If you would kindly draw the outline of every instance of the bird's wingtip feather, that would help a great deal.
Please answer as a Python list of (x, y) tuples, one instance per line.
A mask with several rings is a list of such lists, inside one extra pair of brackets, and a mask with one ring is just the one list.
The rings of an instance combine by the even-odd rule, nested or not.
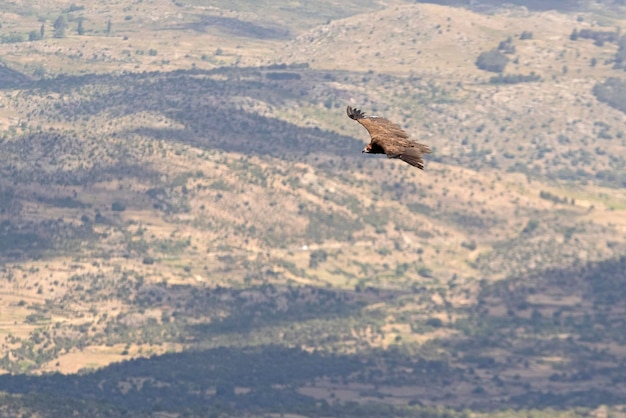
[(350, 106), (348, 105), (346, 110), (349, 117), (354, 120), (360, 119), (365, 117), (364, 113), (360, 110), (355, 108), (354, 109)]

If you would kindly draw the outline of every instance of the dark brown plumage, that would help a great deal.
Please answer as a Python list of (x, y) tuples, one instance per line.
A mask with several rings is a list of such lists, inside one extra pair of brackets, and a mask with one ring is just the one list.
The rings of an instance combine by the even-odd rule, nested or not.
[(407, 163), (420, 169), (424, 170), (423, 154), (431, 153), (431, 149), (427, 145), (421, 144), (409, 139), (408, 134), (397, 125), (384, 118), (375, 116), (367, 116), (358, 109), (354, 109), (348, 106), (347, 113), (349, 117), (364, 126), (369, 133), (372, 141), (361, 151), (365, 153), (386, 154), (388, 158), (398, 158)]

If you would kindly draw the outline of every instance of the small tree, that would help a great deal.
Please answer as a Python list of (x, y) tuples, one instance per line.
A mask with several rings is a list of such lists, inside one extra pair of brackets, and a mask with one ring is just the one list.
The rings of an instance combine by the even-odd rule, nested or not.
[(513, 45), (513, 41), (512, 37), (509, 36), (506, 40), (500, 42), (497, 48), (498, 50), (503, 52), (505, 54), (513, 54), (517, 51), (516, 50), (515, 46)]
[(521, 40), (528, 40), (533, 38), (533, 33), (530, 31), (523, 31), (519, 38)]
[(426, 267), (422, 267), (418, 269), (418, 274), (423, 277), (428, 278), (432, 278), (433, 276), (432, 271), (430, 268)]
[(53, 25), (53, 26), (55, 30), (63, 28), (66, 28), (68, 24), (67, 17), (63, 14), (61, 14), (55, 21)]
[(31, 30), (33, 31), (29, 32), (29, 36), (28, 37), (29, 41), (36, 41), (41, 39), (41, 37), (40, 32), (36, 30)]
[(495, 72), (499, 73), (503, 72), (505, 68), (509, 61), (507, 57), (496, 49), (491, 50), (486, 52), (481, 53), (478, 57), (476, 61), (476, 66), (480, 69), (487, 71)]
[(61, 38), (65, 37), (65, 32), (68, 24), (66, 16), (62, 14), (56, 20), (53, 26), (55, 31), (54, 33), (54, 37), (57, 38)]
[(126, 209), (126, 205), (123, 203), (119, 201), (116, 201), (112, 203), (111, 208), (113, 211), (120, 212), (124, 211)]
[(310, 253), (309, 266), (311, 268), (316, 268), (320, 265), (318, 264), (325, 262), (327, 259), (327, 254), (325, 250), (321, 249), (319, 250), (313, 251)]
[(539, 222), (535, 219), (530, 219), (522, 231), (522, 233), (526, 234), (530, 234), (531, 233), (537, 229), (539, 225)]
[(619, 38), (618, 45), (618, 50), (616, 53), (614, 60), (614, 67), (617, 68), (624, 68), (624, 67), (626, 63), (626, 36), (623, 36)]

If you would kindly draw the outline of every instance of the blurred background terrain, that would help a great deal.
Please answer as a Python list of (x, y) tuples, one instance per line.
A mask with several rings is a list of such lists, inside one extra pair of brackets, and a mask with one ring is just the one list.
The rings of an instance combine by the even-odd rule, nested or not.
[[(282, 416), (364, 416), (483, 417), (624, 416), (626, 393), (626, 67), (626, 6), (623, 1), (333, 1), (246, 1), (152, 0), (83, 2), (17, 0), (0, 6), (0, 370), (2, 416)], [(398, 161), (360, 155), (368, 133), (345, 115), (346, 104), (399, 122), (414, 138), (433, 146), (424, 173)]]

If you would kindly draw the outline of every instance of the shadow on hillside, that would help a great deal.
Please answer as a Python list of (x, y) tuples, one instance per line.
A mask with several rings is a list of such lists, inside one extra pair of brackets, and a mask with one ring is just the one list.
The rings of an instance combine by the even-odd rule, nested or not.
[[(4, 179), (10, 179), (13, 186), (36, 183), (44, 188), (48, 186), (77, 186), (115, 180), (124, 177), (132, 177), (143, 180), (160, 179), (160, 173), (146, 166), (128, 152), (132, 145), (122, 146), (115, 144), (108, 145), (99, 138), (80, 138), (71, 133), (46, 131), (42, 131), (24, 134), (2, 144), (0, 155), (4, 159), (0, 165), (0, 173)], [(85, 149), (89, 148), (92, 154), (97, 152), (108, 153), (107, 158), (92, 157)], [(76, 164), (83, 160), (87, 160), (87, 164)]]
[[(417, 405), (410, 415), (401, 406), (398, 411), (393, 405), (367, 403), (361, 406), (356, 403), (335, 401), (331, 404), (300, 393), (298, 388), (322, 379), (345, 384), (364, 382), (370, 386), (383, 379), (382, 374), (402, 373), (403, 367), (412, 367), (421, 371), (410, 381), (422, 385), (442, 381), (438, 376), (453, 374), (438, 362), (412, 358), (396, 350), (379, 351), (371, 355), (350, 355), (321, 353), (270, 345), (245, 348), (224, 348), (168, 354), (145, 359), (134, 359), (111, 365), (95, 372), (73, 375), (50, 374), (41, 376), (13, 375), (0, 375), (0, 391), (16, 394), (37, 394), (41, 396), (105, 403), (125, 410), (132, 415), (136, 411), (154, 411), (200, 413), (205, 416), (214, 411), (226, 410), (229, 414), (262, 413), (276, 412), (301, 414), (307, 416), (360, 416), (371, 417), (394, 416), (413, 416), (422, 409)], [(446, 417), (452, 415), (431, 414), (417, 416)]]
[(12, 69), (4, 64), (0, 63), (0, 89), (8, 89), (23, 88), (28, 86), (32, 81), (30, 77), (16, 70)]
[[(447, 355), (435, 359), (400, 345), (392, 345), (385, 349), (360, 350), (354, 355), (286, 348), (295, 346), (318, 347), (315, 343), (275, 345), (260, 344), (245, 334), (253, 328), (262, 332), (265, 326), (282, 327), (283, 332), (308, 320), (331, 315), (352, 315), (360, 297), (373, 299), (367, 303), (395, 295), (369, 294), (365, 295), (314, 288), (282, 288), (267, 286), (243, 290), (225, 289), (199, 289), (188, 286), (173, 286), (161, 289), (152, 284), (138, 293), (136, 303), (157, 308), (160, 303), (205, 315), (208, 309), (228, 310), (227, 319), (208, 327), (189, 327), (198, 342), (231, 333), (241, 333), (244, 338), (235, 342), (246, 345), (182, 352), (126, 361), (93, 372), (70, 375), (51, 374), (42, 376), (0, 375), (0, 391), (19, 394), (33, 394), (115, 405), (131, 414), (135, 411), (204, 412), (227, 408), (231, 414), (254, 411), (258, 413), (285, 412), (308, 415), (351, 416), (358, 405), (343, 401), (321, 402), (298, 391), (300, 387), (324, 380), (337, 390), (369, 391), (380, 395), (376, 405), (364, 403), (362, 416), (441, 416), (420, 414), (420, 403), (487, 411), (513, 408), (544, 409), (596, 408), (601, 405), (618, 405), (623, 402), (626, 370), (623, 355), (604, 349), (596, 343), (612, 343), (614, 347), (624, 346), (623, 315), (617, 315), (624, 307), (626, 257), (565, 270), (552, 270), (522, 279), (503, 281), (483, 289), (478, 305), (470, 309), (470, 321), (455, 324), (464, 336), (444, 339), (441, 343)], [(388, 394), (394, 388), (413, 388), (418, 398)], [(563, 298), (580, 295), (585, 303), (564, 309)], [(503, 304), (510, 307), (512, 314), (499, 315), (492, 309)], [(548, 358), (567, 358), (551, 370), (545, 363)], [(403, 409), (412, 400), (412, 415)], [(548, 313), (555, 308), (562, 311), (557, 315)], [(318, 332), (311, 337), (319, 339), (322, 334)], [(475, 387), (468, 396), (467, 387)]]
[[(137, 294), (136, 303), (154, 308), (162, 304), (202, 316), (213, 310), (224, 312), (227, 319), (208, 326), (190, 326), (191, 333), (199, 343), (221, 334), (239, 333), (245, 338), (231, 341), (243, 345), (173, 353), (114, 364), (97, 371), (70, 375), (53, 374), (40, 376), (0, 375), (0, 391), (103, 403), (124, 409), (127, 413), (157, 411), (197, 413), (228, 410), (230, 414), (283, 412), (323, 416), (464, 416), (454, 415), (426, 415), (419, 405), (423, 402), (427, 404), (487, 411), (513, 408), (544, 409), (596, 408), (601, 405), (618, 405), (623, 403), (626, 371), (622, 347), (624, 343), (622, 312), (626, 296), (625, 257), (563, 270), (551, 270), (521, 279), (507, 280), (483, 288), (477, 305), (469, 309), (469, 321), (457, 320), (456, 326), (464, 335), (439, 341), (447, 354), (436, 358), (400, 345), (392, 345), (384, 350), (372, 348), (351, 355), (286, 347), (317, 347), (321, 345), (280, 342), (285, 346), (261, 344), (245, 335), (253, 328), (262, 332), (265, 325), (301, 333), (301, 328), (291, 329), (309, 320), (332, 316), (349, 316), (362, 307), (359, 298), (371, 303), (398, 296), (394, 294), (343, 292), (314, 288), (281, 288), (268, 285), (249, 289), (199, 289), (189, 286), (146, 286)], [(302, 395), (298, 388), (321, 381), (330, 382), (335, 390), (369, 391), (379, 398), (376, 404), (355, 404), (337, 399), (330, 403)], [(419, 398), (391, 394), (394, 388), (412, 388)], [(566, 358), (551, 370), (545, 363), (548, 358)], [(568, 305), (564, 300), (578, 295), (583, 302)], [(512, 312), (499, 316), (495, 309), (504, 305)], [(616, 351), (604, 349), (608, 344), (620, 348)], [(311, 337), (319, 339), (323, 334), (315, 331)], [(414, 409), (406, 410), (409, 400)], [(468, 396), (467, 387), (475, 387)]]
[(358, 151), (363, 147), (363, 143), (353, 138), (314, 128), (303, 128), (275, 119), (263, 117), (252, 113), (242, 112), (235, 115), (227, 110), (213, 109), (199, 120), (185, 120), (178, 115), (167, 114), (168, 116), (185, 124), (186, 129), (157, 128), (145, 127), (121, 132), (120, 136), (139, 135), (169, 141), (175, 141), (207, 150), (217, 150), (240, 153), (246, 155), (265, 155), (283, 159), (301, 161), (327, 157), (337, 157), (355, 159), (360, 155)]
[[(483, 286), (477, 305), (468, 311), (468, 319), (457, 320), (455, 326), (463, 335), (445, 342), (451, 351), (463, 353), (465, 363), (478, 371), (498, 376), (497, 385), (483, 387), (481, 393), (501, 396), (507, 393), (510, 405), (543, 408), (596, 407), (603, 404), (621, 404), (626, 395), (626, 336), (623, 318), (626, 301), (626, 255), (620, 258), (582, 265), (578, 264), (566, 269), (552, 269), (525, 277), (509, 279)], [(524, 385), (524, 391), (516, 390), (520, 385)], [(547, 363), (544, 359), (559, 359)]]
[(66, 237), (70, 236), (75, 237), (83, 234), (87, 232), (58, 220), (53, 220), (38, 222), (23, 222), (18, 219), (13, 221), (6, 219), (0, 223), (0, 265), (2, 265), (2, 259), (21, 259), (27, 256), (30, 258), (38, 258), (46, 251), (54, 248), (56, 243), (60, 242), (61, 236)]
[[(111, 365), (95, 372), (78, 375), (0, 376), (0, 390), (12, 393), (34, 393), (57, 397), (105, 402), (130, 411), (205, 411), (226, 406), (230, 409), (271, 411), (283, 408), (296, 411), (315, 407), (315, 399), (298, 394), (293, 387), (323, 377), (336, 378), (357, 372), (361, 365), (358, 358), (347, 356), (333, 356), (274, 346), (241, 349), (235, 348), (221, 348), (203, 351), (190, 351), (153, 357), (148, 359), (137, 359)], [(236, 394), (234, 388), (244, 388), (244, 393)]]
[(235, 36), (246, 37), (258, 39), (287, 39), (291, 36), (287, 29), (263, 26), (250, 22), (244, 21), (239, 19), (221, 16), (203, 16), (198, 16), (198, 21), (176, 26), (167, 29), (184, 30), (193, 30), (199, 32), (205, 32), (210, 28), (216, 28)]
[(523, 6), (532, 11), (539, 11), (556, 10), (562, 12), (571, 12), (581, 9), (581, 2), (576, 0), (509, 0), (505, 1), (499, 0), (416, 0), (417, 3), (429, 3), (449, 6), (464, 7), (469, 7), (478, 11), (483, 11), (488, 12), (502, 7), (504, 4), (509, 5)]
[[(365, 322), (376, 317), (376, 313), (366, 312), (362, 309), (372, 304), (389, 302), (406, 292), (366, 290), (358, 292), (351, 290), (327, 289), (311, 286), (278, 286), (267, 284), (237, 289), (219, 287), (213, 288), (199, 288), (195, 286), (182, 285), (166, 286), (154, 284), (143, 286), (137, 294), (133, 302), (143, 308), (167, 308), (178, 305), (177, 311), (185, 317), (211, 318), (211, 322), (196, 322), (180, 325), (174, 321), (173, 327), (179, 327), (186, 341), (214, 343), (214, 339), (238, 341), (247, 345), (267, 343), (270, 333), (273, 342), (296, 346), (324, 346), (326, 340), (336, 342), (345, 338), (352, 338), (351, 331), (354, 321)], [(332, 330), (326, 329), (331, 323), (336, 327)]]
[[(215, 81), (207, 71), (177, 71), (170, 73), (155, 72), (142, 74), (65, 76), (33, 83), (32, 94), (39, 94), (43, 101), (38, 110), (42, 119), (81, 124), (85, 117), (96, 116), (104, 123), (141, 112), (162, 115), (183, 128), (158, 128), (138, 122), (132, 128), (120, 126), (109, 141), (93, 133), (80, 135), (75, 132), (41, 128), (29, 131), (2, 144), (0, 173), (11, 185), (5, 191), (11, 195), (0, 201), (0, 210), (7, 221), (0, 230), (0, 255), (14, 257), (53, 249), (67, 237), (85, 237), (82, 225), (71, 233), (71, 224), (56, 220), (29, 224), (22, 216), (23, 203), (34, 203), (37, 208), (51, 206), (58, 208), (79, 209), (93, 222), (98, 209), (106, 216), (113, 202), (106, 200), (100, 208), (81, 207), (81, 196), (72, 196), (68, 188), (89, 186), (95, 183), (134, 178), (144, 183), (160, 185), (161, 175), (143, 163), (142, 153), (147, 151), (128, 138), (136, 135), (194, 145), (203, 149), (231, 151), (249, 155), (265, 155), (297, 161), (309, 161), (315, 164), (335, 164), (343, 166), (360, 156), (361, 142), (353, 138), (314, 128), (305, 128), (244, 110), (237, 104), (240, 97), (263, 98), (275, 104), (283, 104), (302, 83), (314, 85), (324, 76), (301, 66), (273, 66), (266, 70), (274, 73), (302, 71), (304, 80), (268, 81), (261, 69), (246, 69), (227, 74), (229, 81)], [(129, 208), (140, 208), (156, 203), (144, 195), (136, 195), (125, 200)], [(50, 92), (57, 92), (67, 96), (62, 105)], [(89, 90), (88, 94), (82, 91), (86, 86)]]
[[(51, 106), (45, 110), (52, 119), (59, 116), (70, 122), (78, 122), (85, 116), (98, 116), (106, 114), (110, 119), (145, 112), (162, 114), (180, 128), (144, 126), (121, 128), (116, 135), (121, 136), (139, 135), (189, 144), (202, 148), (238, 152), (250, 155), (270, 155), (275, 157), (301, 160), (311, 157), (328, 157), (359, 156), (363, 145), (362, 141), (317, 128), (302, 127), (247, 110), (241, 105), (242, 97), (252, 101), (258, 100), (273, 106), (282, 106), (298, 94), (306, 95), (305, 90), (314, 88), (325, 75), (301, 66), (277, 66), (271, 70), (257, 69), (234, 69), (228, 74), (229, 80), (216, 80), (210, 77), (211, 72), (193, 70), (164, 73), (127, 74), (117, 77), (109, 76), (61, 77), (52, 83), (47, 80), (39, 84), (42, 91), (53, 91), (69, 93), (87, 85), (105, 86), (96, 92), (67, 102), (60, 108)], [(274, 76), (288, 74), (284, 80), (266, 79), (267, 70)], [(298, 78), (289, 78), (296, 73)]]
[[(75, 163), (86, 159), (86, 146), (94, 144), (82, 138), (55, 131), (40, 131), (22, 135), (2, 144), (0, 170), (0, 258), (17, 259), (42, 257), (49, 251), (73, 251), (79, 243), (97, 239), (92, 227), (94, 223), (109, 223), (108, 215), (99, 215), (99, 211), (108, 212), (116, 197), (116, 193), (106, 193), (110, 200), (103, 199), (101, 207), (83, 203), (81, 193), (96, 183), (113, 181), (123, 178), (147, 182), (160, 179), (160, 174), (131, 157), (120, 146), (114, 150), (123, 156), (107, 162), (95, 157), (86, 164)], [(128, 207), (145, 207), (152, 204), (143, 193), (135, 193), (134, 199), (129, 199)], [(92, 193), (105, 194), (93, 189)], [(58, 216), (63, 212), (68, 216)], [(82, 222), (75, 222), (79, 217)]]
[[(227, 408), (231, 414), (248, 412), (265, 413), (278, 412), (322, 416), (357, 416), (353, 412), (361, 411), (362, 416), (405, 416), (462, 417), (462, 413), (449, 415), (426, 415), (419, 405), (422, 401), (443, 407), (450, 401), (456, 402), (456, 392), (466, 400), (463, 407), (486, 411), (514, 408), (540, 409), (544, 408), (563, 409), (621, 404), (624, 395), (616, 389), (597, 387), (590, 382), (587, 387), (574, 386), (570, 389), (525, 390), (521, 395), (501, 396), (478, 390), (470, 398), (461, 388), (474, 381), (476, 375), (466, 367), (458, 368), (450, 366), (446, 360), (428, 360), (397, 347), (355, 354), (335, 354), (269, 345), (251, 347), (226, 347), (197, 351), (188, 351), (126, 361), (114, 364), (94, 372), (68, 375), (52, 374), (40, 376), (20, 375), (0, 375), (0, 391), (16, 394), (35, 394), (42, 396), (102, 403), (124, 409), (127, 413), (153, 411), (200, 413)], [(410, 399), (399, 397), (390, 402), (382, 394), (376, 404), (344, 402), (337, 399), (331, 403), (303, 395), (297, 389), (321, 380), (331, 383), (336, 390), (365, 390), (370, 387), (372, 393), (379, 393), (374, 388), (414, 387), (422, 395), (411, 410), (404, 409)], [(511, 387), (507, 382), (501, 383), (509, 391)], [(504, 378), (494, 369), (498, 380)], [(484, 378), (484, 387), (492, 379)], [(522, 379), (518, 386), (527, 383)]]

